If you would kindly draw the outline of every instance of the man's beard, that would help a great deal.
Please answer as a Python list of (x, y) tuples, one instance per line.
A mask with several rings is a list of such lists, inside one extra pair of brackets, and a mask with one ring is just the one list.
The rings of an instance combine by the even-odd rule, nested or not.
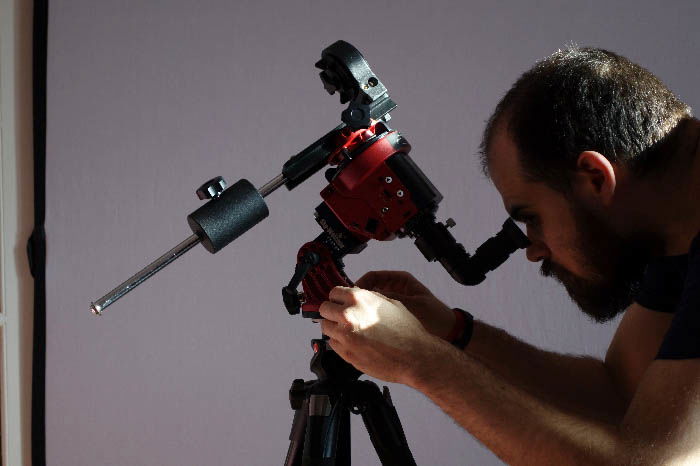
[(600, 323), (609, 321), (627, 308), (632, 302), (641, 282), (645, 266), (651, 254), (653, 241), (648, 238), (635, 238), (623, 239), (602, 221), (580, 205), (573, 205), (573, 214), (578, 234), (578, 243), (575, 247), (578, 256), (586, 261), (583, 268), (591, 278), (583, 278), (546, 259), (541, 266), (541, 274), (547, 277), (551, 276), (563, 284), (572, 300), (580, 307), (582, 311)]

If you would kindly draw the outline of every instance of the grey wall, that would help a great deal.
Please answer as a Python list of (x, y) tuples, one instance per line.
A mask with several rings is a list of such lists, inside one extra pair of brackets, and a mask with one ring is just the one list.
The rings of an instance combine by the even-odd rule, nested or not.
[[(120, 1), (56, 0), (51, 3), (49, 51), (48, 188), (48, 335), (47, 414), (48, 462), (51, 466), (114, 465), (281, 465), (292, 419), (286, 393), (293, 377), (310, 377), (308, 340), (319, 335), (314, 323), (288, 316), (280, 301), (280, 287), (290, 279), (298, 247), (320, 232), (311, 215), (325, 181), (320, 174), (292, 192), (280, 190), (269, 197), (270, 218), (216, 256), (199, 247), (95, 319), (87, 310), (90, 302), (190, 234), (184, 217), (199, 205), (193, 190), (204, 180), (220, 174), (232, 182), (244, 176), (258, 186), (277, 175), (286, 159), (338, 123), (341, 106), (323, 91), (313, 66), (323, 48), (341, 37), (360, 48), (399, 106), (392, 122), (413, 144), (413, 157), (445, 195), (439, 215), (457, 219), (456, 236), (470, 249), (495, 232), (506, 216), (496, 190), (481, 176), (475, 154), (484, 120), (512, 81), (535, 61), (570, 42), (608, 48), (646, 65), (691, 105), (700, 106), (698, 2), (474, 1), (395, 2), (375, 1)], [(356, 278), (369, 269), (411, 270), (443, 299), (544, 348), (602, 356), (615, 326), (593, 325), (576, 310), (558, 286), (542, 278), (520, 253), (477, 288), (464, 288), (451, 281), (439, 265), (427, 263), (408, 240), (371, 245), (361, 256), (347, 258), (347, 272)], [(422, 395), (403, 386), (390, 387), (418, 465), (501, 464)], [(353, 419), (354, 465), (379, 464), (358, 418)]]

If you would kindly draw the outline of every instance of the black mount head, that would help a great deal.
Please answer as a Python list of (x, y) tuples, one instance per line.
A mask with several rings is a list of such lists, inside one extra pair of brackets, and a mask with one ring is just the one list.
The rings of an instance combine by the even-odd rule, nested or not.
[(370, 104), (383, 97), (387, 96), (387, 90), (371, 69), (361, 53), (349, 43), (340, 40), (325, 48), (322, 52), (322, 58), (314, 65), (321, 70), (320, 76), (326, 90), (332, 95), (337, 91), (340, 95), (340, 103), (344, 104), (350, 101), (354, 101), (364, 104)]
[(332, 95), (339, 92), (341, 105), (349, 102), (349, 106), (341, 115), (342, 122), (355, 129), (370, 127), (371, 108), (375, 103), (389, 98), (386, 88), (372, 71), (362, 54), (354, 47), (345, 41), (337, 41), (322, 51), (322, 58), (314, 65), (321, 70), (320, 77), (327, 92)]

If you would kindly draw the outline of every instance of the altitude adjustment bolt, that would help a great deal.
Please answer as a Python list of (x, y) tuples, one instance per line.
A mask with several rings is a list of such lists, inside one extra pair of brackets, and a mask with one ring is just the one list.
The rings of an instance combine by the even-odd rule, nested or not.
[(197, 189), (196, 194), (200, 200), (218, 198), (225, 189), (226, 189), (227, 185), (226, 181), (220, 176), (218, 176), (206, 182)]
[(447, 228), (451, 228), (455, 226), (456, 224), (455, 220), (451, 218), (448, 218), (446, 222), (446, 224)]

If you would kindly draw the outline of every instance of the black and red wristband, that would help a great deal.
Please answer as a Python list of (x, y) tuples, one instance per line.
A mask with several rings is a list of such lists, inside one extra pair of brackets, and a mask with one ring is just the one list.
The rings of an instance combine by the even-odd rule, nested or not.
[(453, 308), (453, 312), (455, 313), (456, 320), (450, 333), (446, 339), (454, 346), (461, 350), (464, 350), (471, 339), (473, 331), (473, 317), (470, 313), (459, 308)]

